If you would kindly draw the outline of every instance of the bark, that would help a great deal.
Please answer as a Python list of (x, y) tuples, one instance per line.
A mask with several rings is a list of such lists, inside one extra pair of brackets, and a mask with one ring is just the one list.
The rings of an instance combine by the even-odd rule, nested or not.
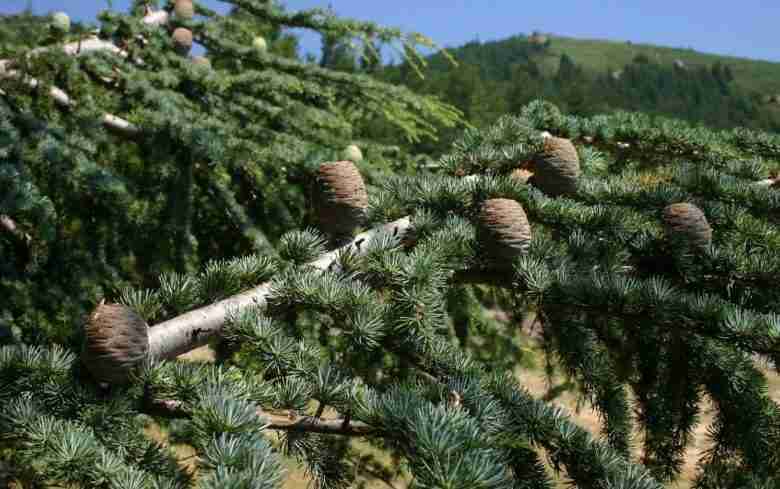
[[(352, 436), (366, 436), (378, 434), (378, 430), (372, 426), (358, 421), (348, 420), (344, 418), (330, 419), (325, 419), (304, 415), (299, 415), (292, 410), (284, 414), (276, 414), (265, 411), (257, 407), (257, 415), (267, 420), (266, 429), (294, 432), (306, 432)], [(145, 401), (148, 409), (156, 414), (174, 418), (189, 416), (180, 401), (163, 399)]]
[(755, 182), (756, 187), (757, 186), (770, 187), (775, 187), (779, 185), (780, 185), (780, 178), (770, 178)]
[[(271, 291), (271, 283), (264, 283), (254, 288), (221, 301), (186, 313), (151, 327), (149, 331), (150, 353), (155, 358), (170, 359), (206, 344), (209, 340), (220, 332), (229, 314), (242, 311), (253, 306), (265, 307), (267, 298)], [(405, 217), (398, 220), (360, 234), (348, 244), (324, 255), (309, 265), (320, 273), (329, 269), (336, 261), (340, 254), (349, 251), (359, 254), (364, 253), (368, 243), (382, 232), (389, 232), (399, 241), (411, 233), (412, 227), (410, 217)]]

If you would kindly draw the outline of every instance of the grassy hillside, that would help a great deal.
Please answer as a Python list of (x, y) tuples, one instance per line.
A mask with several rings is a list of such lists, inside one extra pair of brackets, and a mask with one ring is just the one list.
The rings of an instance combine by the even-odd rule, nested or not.
[(577, 39), (568, 37), (550, 36), (550, 44), (542, 64), (547, 72), (552, 73), (557, 70), (560, 55), (566, 53), (577, 64), (594, 73), (602, 73), (608, 70), (618, 69), (632, 61), (638, 54), (643, 54), (657, 63), (670, 65), (679, 59), (689, 66), (710, 66), (718, 62), (730, 67), (736, 83), (744, 89), (767, 94), (780, 93), (780, 63), (702, 53), (690, 49), (663, 47), (653, 45), (601, 40)]
[[(423, 81), (405, 64), (386, 66), (379, 75), (386, 81), (405, 85), (417, 92), (435, 95), (458, 108), (472, 126), (486, 127), (504, 113), (515, 113), (532, 100), (543, 99), (553, 103), (567, 113), (584, 116), (625, 111), (678, 119), (719, 129), (747, 128), (772, 132), (780, 132), (780, 63), (700, 53), (690, 49), (672, 48), (616, 41), (588, 40), (551, 35), (516, 35), (502, 40), (486, 42), (473, 41), (447, 50), (459, 62), (455, 68), (440, 52), (428, 57), (428, 68)], [(436, 155), (445, 150), (456, 132), (442, 129), (440, 142), (413, 148), (417, 152)]]

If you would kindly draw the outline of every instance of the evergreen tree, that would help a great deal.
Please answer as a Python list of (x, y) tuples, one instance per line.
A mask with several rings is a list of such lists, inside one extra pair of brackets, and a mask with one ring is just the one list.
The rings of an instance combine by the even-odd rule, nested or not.
[[(74, 57), (55, 49), (5, 65), (2, 123), (3, 214), (33, 240), (33, 261), (18, 270), (7, 220), (2, 235), (4, 298), (34, 297), (24, 286), (60, 287), (62, 299), (94, 300), (83, 323), (62, 316), (75, 333), (67, 343), (45, 328), (0, 348), (0, 454), (21, 486), (279, 488), (284, 477), (283, 457), (298, 460), (318, 487), (350, 487), (358, 473), (375, 468), (379, 461), (347, 441), (355, 436), (392, 460), (384, 475), (407, 474), (418, 488), (552, 488), (555, 473), (580, 488), (658, 488), (677, 477), (705, 398), (715, 406), (709, 449), (701, 455), (696, 488), (780, 488), (780, 407), (768, 395), (760, 361), (777, 373), (780, 364), (778, 185), (780, 138), (746, 129), (719, 131), (634, 112), (588, 117), (565, 115), (551, 103), (535, 101), (484, 129), (468, 128), (439, 160), (436, 172), (373, 176), (381, 157), (338, 161), (319, 147), (341, 149), (351, 134), (337, 125), (338, 112), (317, 105), (318, 97), (344, 97), (370, 108), (381, 99), (386, 117), (414, 137), (458, 113), (435, 101), (353, 74), (340, 73), (277, 56), (243, 39), (230, 41), (240, 20), (195, 8), (205, 19), (183, 19), (155, 10), (144, 17), (105, 15), (103, 48)], [(529, 395), (506, 353), (469, 340), (480, 295), (487, 287), (515, 320), (536, 314), (548, 361), (563, 370), (602, 417), (600, 438), (573, 423), (565, 412)], [(280, 209), (289, 182), (274, 177), (287, 169), (312, 186), (306, 196), (316, 228), (279, 230), (280, 238), (236, 218), (251, 191), (265, 192), (257, 209)], [(263, 1), (234, 0), (246, 13), (273, 24), (376, 32), (376, 27), (309, 14), (288, 14)], [(177, 440), (193, 447), (195, 472), (179, 464), (172, 450), (147, 438), (142, 428), (151, 420), (166, 424)], [(98, 270), (103, 281), (132, 282), (99, 301), (80, 290)], [(184, 27), (221, 62), (210, 67), (179, 55), (189, 39)], [(175, 358), (208, 343), (217, 353), (215, 363), (193, 364)], [(175, 262), (181, 256), (187, 267), (166, 269), (149, 285), (146, 264)], [(128, 280), (120, 275), (129, 249), (141, 264)], [(244, 186), (240, 170), (266, 178), (255, 186)], [(240, 232), (228, 232), (220, 211), (231, 212)], [(167, 181), (175, 192), (171, 202), (159, 194)], [(516, 340), (516, 328), (494, 334)]]
[[(111, 11), (101, 13), (98, 35), (82, 29), (49, 36), (50, 18), (42, 22), (41, 46), (25, 52), (15, 43), (0, 53), (0, 215), (8, 226), (0, 227), (0, 296), (0, 317), (5, 325), (14, 325), (27, 341), (73, 340), (73, 325), (97, 300), (133, 283), (151, 286), (162, 272), (190, 273), (209, 260), (271, 250), (282, 234), (306, 223), (305, 196), (317, 162), (339, 156), (348, 144), (358, 143), (368, 160), (363, 163), (369, 182), (411, 159), (373, 140), (356, 140), (360, 121), (373, 118), (391, 127), (399, 138), (415, 141), (435, 136), (435, 127), (451, 125), (460, 118), (456, 110), (434, 99), (360, 75), (341, 73), (297, 60), (295, 40), (283, 30), (290, 27), (311, 29), (324, 34), (390, 42), (401, 37), (400, 31), (367, 23), (338, 19), (321, 10), (289, 13), (272, 1), (236, 0), (229, 15), (221, 16), (203, 6), (182, 0), (159, 8), (145, 1), (134, 2), (130, 16)], [(421, 59), (414, 47), (432, 43), (420, 35), (403, 35), (412, 64)], [(202, 57), (189, 53), (199, 45), (206, 50)]]

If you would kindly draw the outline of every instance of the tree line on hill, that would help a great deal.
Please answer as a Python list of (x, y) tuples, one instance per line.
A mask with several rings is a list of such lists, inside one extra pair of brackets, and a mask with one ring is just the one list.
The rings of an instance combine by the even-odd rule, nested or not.
[[(440, 52), (428, 58), (429, 68), (422, 80), (407, 63), (391, 64), (379, 67), (360, 61), (359, 56), (345, 43), (333, 39), (325, 40), (322, 62), (330, 68), (346, 71), (369, 71), (385, 81), (406, 85), (418, 92), (436, 95), (461, 110), (469, 123), (477, 127), (485, 127), (505, 113), (516, 113), (530, 101), (541, 98), (550, 101), (568, 113), (587, 116), (623, 110), (676, 118), (721, 129), (740, 127), (771, 131), (780, 130), (780, 113), (767, 103), (761, 95), (738, 86), (728, 64), (718, 61), (709, 65), (687, 65), (681, 61), (664, 64), (640, 53), (629, 63), (620, 68), (596, 72), (576, 63), (566, 52), (557, 55), (550, 52), (550, 38), (539, 43), (536, 36), (518, 35), (502, 41), (482, 43), (476, 40), (450, 51), (458, 65), (449, 64)], [(446, 148), (460, 129), (445, 130), (440, 141), (417, 146), (417, 151), (438, 153)], [(557, 68), (553, 70), (543, 68), (550, 56), (557, 56)]]

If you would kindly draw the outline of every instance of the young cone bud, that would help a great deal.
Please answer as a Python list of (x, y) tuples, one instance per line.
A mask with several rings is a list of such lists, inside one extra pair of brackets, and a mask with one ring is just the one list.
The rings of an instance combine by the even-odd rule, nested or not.
[(686, 242), (698, 247), (707, 247), (711, 242), (712, 234), (712, 230), (704, 214), (699, 208), (692, 204), (688, 203), (675, 203), (664, 208), (663, 213), (665, 228), (668, 237), (681, 238)]
[(70, 17), (67, 13), (63, 12), (57, 12), (52, 15), (52, 27), (58, 31), (65, 33), (70, 31), (71, 23)]
[(553, 137), (547, 137), (544, 141), (544, 149), (541, 155), (537, 158), (533, 184), (549, 196), (570, 195), (576, 192), (577, 180), (580, 174), (580, 164), (578, 155), (574, 146), (569, 139)]
[(255, 49), (263, 53), (267, 51), (267, 43), (263, 36), (258, 36), (256, 37), (255, 37), (252, 44)]
[(174, 30), (172, 37), (173, 37), (175, 48), (178, 54), (183, 55), (183, 56), (189, 53), (193, 43), (193, 37), (192, 33), (189, 29), (183, 28), (178, 28)]
[(194, 16), (194, 8), (192, 0), (176, 0), (174, 7), (174, 11), (175, 15), (178, 19), (187, 20), (191, 20)]
[(101, 303), (91, 314), (85, 327), (85, 340), (82, 357), (84, 364), (96, 380), (113, 384), (122, 384), (128, 381), (130, 372), (144, 361), (149, 351), (149, 337), (147, 324), (132, 308), (119, 304), (105, 304)]
[(336, 238), (344, 237), (349, 235), (364, 222), (365, 214), (368, 204), (368, 197), (363, 180), (358, 170), (351, 161), (328, 162), (320, 165), (313, 195), (314, 204), (319, 227), (324, 232)]
[(505, 266), (516, 257), (526, 252), (531, 240), (531, 228), (523, 208), (518, 202), (508, 199), (499, 198), (486, 200), (480, 210), (477, 231), (478, 240), (481, 246), (486, 252), (491, 263), (497, 266)]
[(361, 150), (358, 146), (353, 144), (346, 147), (342, 155), (344, 159), (357, 163), (361, 162), (363, 159), (363, 155)]

